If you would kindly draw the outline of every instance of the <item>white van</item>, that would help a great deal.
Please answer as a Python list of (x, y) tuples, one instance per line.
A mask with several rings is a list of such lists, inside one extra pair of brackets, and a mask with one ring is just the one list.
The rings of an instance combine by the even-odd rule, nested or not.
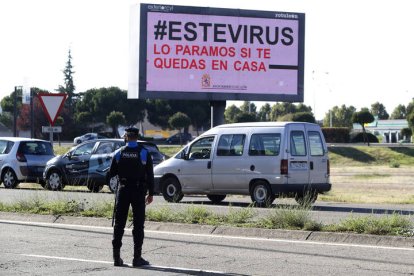
[(304, 204), (305, 198), (312, 203), (316, 200), (318, 193), (328, 192), (331, 188), (329, 176), (330, 171), (327, 147), (320, 127), (316, 124), (297, 122), (257, 122), (220, 125), (211, 129), (195, 139), (174, 156), (158, 165), (154, 168), (155, 182), (155, 191), (160, 192), (168, 202), (179, 202), (185, 194), (205, 194), (212, 201), (216, 203), (220, 202), (229, 194), (250, 195), (253, 202), (258, 206), (269, 206), (278, 195), (295, 197), (298, 203)]

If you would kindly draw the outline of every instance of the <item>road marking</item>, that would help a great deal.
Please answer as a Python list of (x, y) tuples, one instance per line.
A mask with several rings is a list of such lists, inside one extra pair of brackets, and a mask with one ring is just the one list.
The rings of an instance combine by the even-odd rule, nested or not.
[[(22, 256), (30, 257), (47, 259), (51, 259), (67, 261), (74, 261), (81, 262), (94, 263), (109, 264), (113, 265), (113, 262), (108, 261), (94, 260), (85, 259), (73, 258), (64, 257), (52, 256), (43, 255), (29, 254), (19, 254)], [(168, 270), (172, 270), (176, 272), (194, 272), (201, 273), (222, 274), (226, 274), (225, 272), (208, 270), (195, 269), (178, 267), (157, 266), (155, 265), (147, 265), (149, 266), (144, 266), (141, 268), (150, 268)], [(132, 264), (126, 263), (123, 264), (132, 268)]]
[[(414, 251), (414, 248), (410, 248), (385, 246), (368, 245), (326, 242), (309, 241), (301, 240), (290, 240), (269, 238), (251, 237), (219, 235), (215, 234), (197, 234), (191, 233), (175, 232), (152, 230), (145, 230), (145, 233), (161, 234), (183, 236), (199, 237), (203, 237), (223, 239), (245, 240), (270, 242), (283, 243), (304, 244), (311, 245), (318, 245), (335, 246), (350, 247), (365, 248), (376, 249), (395, 250), (410, 251)], [(95, 229), (112, 231), (112, 227), (95, 226), (70, 224), (56, 223), (30, 222), (20, 221), (0, 220), (0, 223), (20, 224), (25, 225), (33, 225), (46, 226), (56, 228), (62, 227), (73, 228)], [(125, 231), (133, 231), (129, 228), (126, 228)]]

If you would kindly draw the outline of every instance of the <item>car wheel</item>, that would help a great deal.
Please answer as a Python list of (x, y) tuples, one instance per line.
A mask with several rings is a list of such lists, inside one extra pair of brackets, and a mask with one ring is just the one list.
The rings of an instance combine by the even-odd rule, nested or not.
[(119, 177), (115, 176), (111, 178), (108, 177), (109, 179), (107, 183), (109, 184), (107, 184), (111, 192), (114, 193), (116, 192), (118, 184), (118, 178)]
[(62, 176), (60, 172), (57, 170), (53, 170), (48, 173), (46, 181), (46, 188), (49, 190), (55, 191), (59, 191), (63, 189), (64, 187), (62, 180)]
[(226, 195), (207, 195), (207, 197), (211, 202), (216, 204), (222, 202), (226, 197)]
[(183, 197), (183, 193), (181, 191), (181, 186), (177, 179), (174, 177), (167, 177), (163, 182), (162, 189), (162, 193), (165, 200), (169, 202), (180, 202)]
[(92, 181), (87, 183), (87, 187), (89, 190), (90, 191), (94, 193), (97, 193), (102, 190), (103, 186), (102, 184), (99, 184)]
[(16, 175), (12, 169), (11, 168), (7, 168), (3, 173), (1, 179), (3, 183), (5, 188), (11, 189), (16, 187), (19, 183)]
[(295, 199), (298, 204), (305, 207), (310, 206), (316, 202), (318, 195), (317, 191), (309, 191), (304, 194), (300, 193), (295, 195)]
[(275, 198), (267, 182), (263, 181), (256, 181), (252, 186), (250, 191), (251, 197), (251, 199), (255, 205), (255, 206), (260, 207), (267, 207), (271, 205)]

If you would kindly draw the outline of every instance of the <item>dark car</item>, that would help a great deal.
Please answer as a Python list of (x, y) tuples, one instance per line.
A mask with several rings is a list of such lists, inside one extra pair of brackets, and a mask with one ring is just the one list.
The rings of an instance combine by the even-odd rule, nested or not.
[[(85, 142), (73, 148), (65, 154), (56, 157), (47, 162), (43, 177), (46, 182), (46, 188), (52, 190), (59, 190), (63, 189), (65, 185), (86, 185), (91, 192), (98, 192), (102, 189), (104, 185), (108, 185), (111, 191), (115, 191), (117, 183), (116, 178), (109, 179), (108, 173), (114, 152), (126, 144), (123, 139), (98, 139)], [(137, 141), (141, 144), (149, 151), (153, 159), (154, 165), (161, 163), (166, 158), (163, 154), (159, 152), (158, 147), (152, 143), (144, 141)]]
[[(193, 138), (191, 134), (189, 133), (177, 133), (173, 135), (172, 135), (166, 139), (166, 143), (169, 144), (186, 144), (192, 140)], [(181, 135), (181, 139), (180, 137)]]

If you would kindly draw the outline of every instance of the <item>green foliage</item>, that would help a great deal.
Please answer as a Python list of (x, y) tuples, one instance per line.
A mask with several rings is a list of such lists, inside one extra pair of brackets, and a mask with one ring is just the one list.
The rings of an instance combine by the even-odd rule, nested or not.
[(257, 116), (259, 121), (263, 121), (262, 122), (266, 121), (270, 121), (271, 106), (268, 102), (261, 107), (259, 112)]
[(7, 128), (12, 129), (13, 125), (13, 115), (11, 113), (7, 112), (4, 112), (0, 114), (0, 123), (1, 123), (7, 127)]
[(345, 127), (352, 128), (352, 116), (356, 111), (355, 107), (351, 106), (347, 107), (346, 105), (343, 105), (339, 107), (338, 106), (334, 106), (331, 110), (331, 112), (327, 112), (325, 115), (323, 122), (323, 126), (327, 127), (330, 126), (330, 122), (332, 119), (332, 127)]
[[(79, 114), (83, 112), (84, 115), (77, 115), (75, 119), (79, 120), (88, 113), (92, 116), (91, 120), (86, 122), (97, 123), (105, 123), (108, 115), (113, 111), (122, 112), (125, 117), (125, 123), (128, 125), (133, 125), (140, 121), (143, 121), (145, 114), (145, 101), (136, 99), (127, 99), (127, 92), (115, 87), (110, 87), (108, 88), (92, 89), (82, 93), (80, 98), (76, 104), (75, 113)], [(88, 126), (86, 125), (85, 131)]]
[(277, 208), (273, 209), (271, 213), (266, 217), (259, 220), (259, 225), (265, 228), (276, 229), (290, 229), (295, 230), (304, 229), (305, 225), (310, 224), (311, 222), (310, 213), (308, 209), (304, 209), (300, 207), (294, 206), (288, 206), (290, 207)]
[(371, 105), (371, 109), (370, 111), (373, 116), (377, 116), (379, 118), (377, 119), (386, 120), (389, 118), (389, 114), (387, 112), (385, 107), (382, 103), (376, 102), (375, 103)]
[(325, 139), (327, 143), (348, 143), (350, 139), (350, 129), (346, 127), (335, 127), (331, 128), (323, 127), (322, 130)]
[(254, 113), (250, 113), (242, 111), (236, 115), (234, 119), (234, 123), (251, 122), (256, 122), (257, 120), (256, 114)]
[(360, 143), (368, 141), (372, 143), (379, 143), (379, 142), (378, 138), (374, 135), (370, 133), (366, 133), (364, 138), (364, 133), (358, 133), (352, 137), (351, 140), (352, 143)]
[(315, 119), (312, 113), (310, 112), (295, 112), (297, 113), (293, 113), (287, 114), (278, 118), (278, 121), (287, 121), (300, 122), (304, 122), (315, 123)]
[(191, 119), (185, 114), (181, 112), (177, 112), (169, 118), (168, 122), (171, 127), (171, 128), (180, 130), (183, 128), (187, 128), (191, 123)]
[(113, 133), (116, 137), (116, 131), (119, 125), (123, 125), (126, 122), (124, 114), (121, 112), (116, 111), (112, 111), (107, 117), (106, 119), (106, 123), (111, 126), (113, 130)]
[(225, 121), (227, 123), (234, 123), (236, 122), (236, 118), (242, 111), (234, 104), (226, 108), (224, 115)]
[(351, 232), (368, 234), (383, 235), (392, 235), (413, 236), (413, 225), (411, 221), (406, 217), (396, 214), (378, 217), (373, 215), (369, 216), (362, 216), (360, 217), (352, 216), (346, 219), (337, 225), (333, 225), (327, 226), (324, 230), (339, 232)]
[(329, 152), (330, 162), (332, 166), (349, 166), (368, 165), (366, 164), (375, 165), (381, 165), (386, 166), (392, 162), (398, 162), (400, 165), (411, 166), (414, 164), (414, 148), (404, 147), (399, 147), (379, 148), (377, 147), (373, 148), (361, 146), (356, 146), (354, 147), (330, 147)]
[(394, 110), (391, 115), (390, 119), (405, 119), (407, 115), (407, 111), (405, 106), (401, 104), (399, 104)]
[[(175, 211), (167, 207), (146, 210), (146, 219), (150, 221), (216, 225), (225, 225), (245, 227), (253, 227), (275, 229), (291, 229), (296, 230), (350, 232), (383, 235), (391, 235), (414, 236), (413, 225), (409, 218), (396, 214), (378, 217), (373, 216), (363, 217), (356, 217), (352, 216), (342, 221), (338, 224), (329, 225), (325, 226), (311, 219), (310, 211), (310, 207), (303, 207), (296, 205), (273, 209), (269, 214), (264, 217), (255, 219), (255, 213), (252, 208), (230, 209), (227, 215), (216, 214), (209, 210), (203, 206), (191, 206), (181, 211)], [(68, 200), (48, 201), (39, 197), (33, 197), (32, 199), (26, 200), (21, 200), (13, 204), (0, 203), (0, 211), (28, 213), (96, 217), (102, 217), (111, 218), (113, 207), (113, 201), (96, 202), (92, 203), (85, 200), (78, 201), (74, 200)], [(129, 220), (133, 219), (130, 214)]]
[(247, 113), (256, 113), (257, 108), (255, 104), (249, 101), (244, 101), (240, 108), (241, 111)]

